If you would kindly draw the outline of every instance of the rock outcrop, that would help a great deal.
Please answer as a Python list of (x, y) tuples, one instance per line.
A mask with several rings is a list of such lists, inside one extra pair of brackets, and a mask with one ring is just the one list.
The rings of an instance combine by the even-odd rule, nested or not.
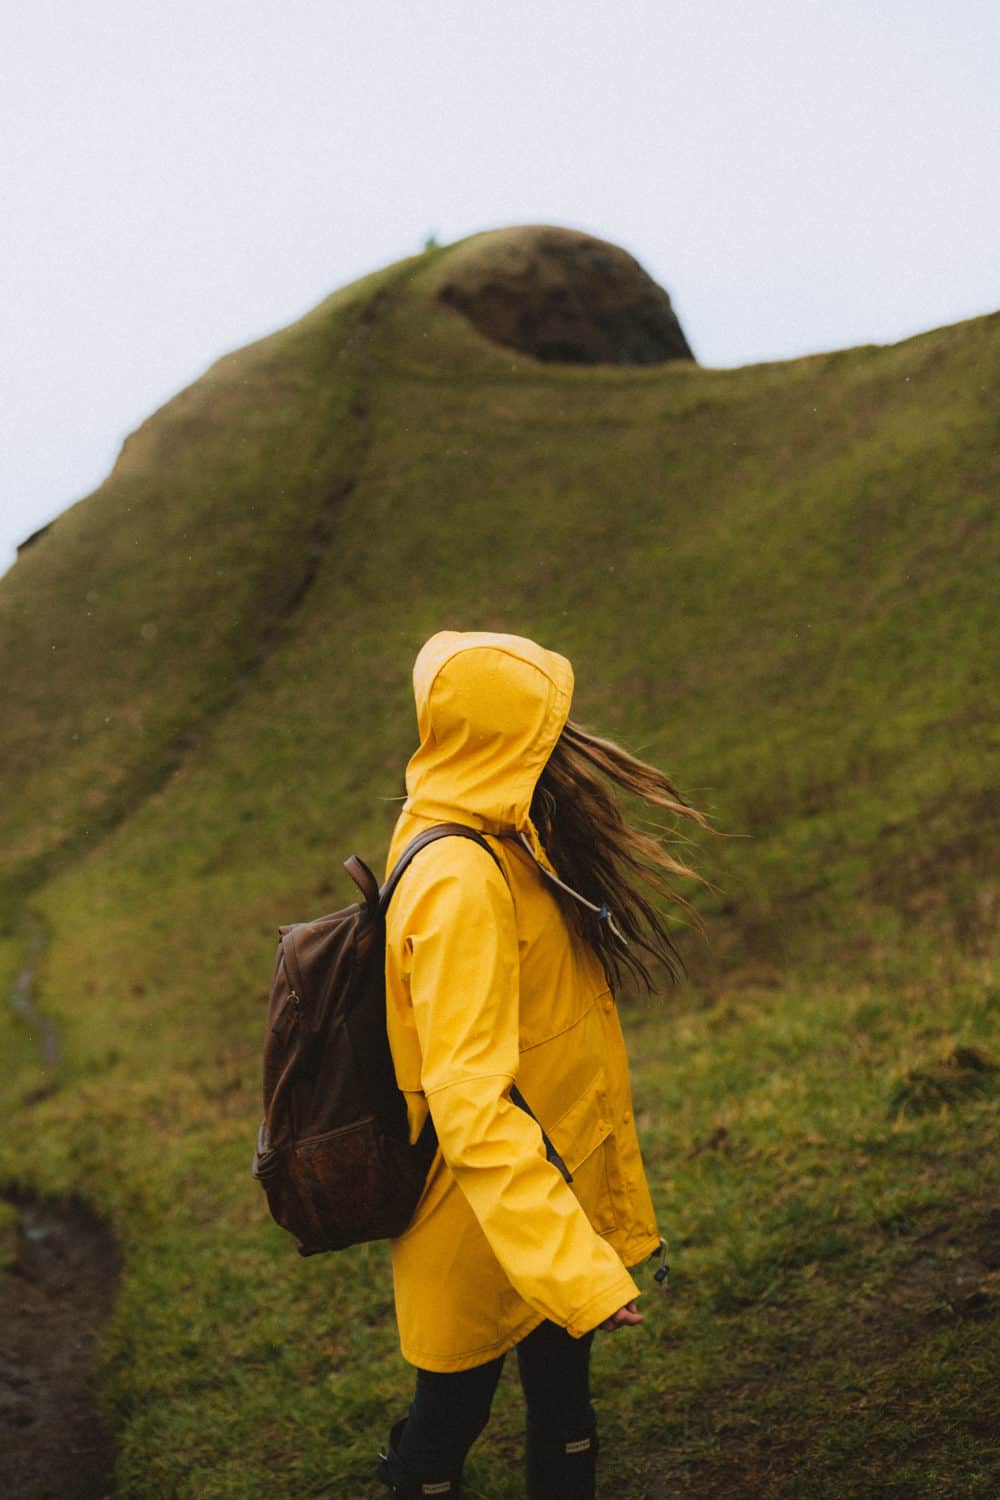
[(655, 365), (678, 359), (693, 360), (693, 355), (667, 294), (626, 250), (583, 233), (549, 226), (528, 226), (479, 234), (459, 245), (444, 261), (438, 298), (468, 318), (485, 337), (542, 361), (559, 363)]

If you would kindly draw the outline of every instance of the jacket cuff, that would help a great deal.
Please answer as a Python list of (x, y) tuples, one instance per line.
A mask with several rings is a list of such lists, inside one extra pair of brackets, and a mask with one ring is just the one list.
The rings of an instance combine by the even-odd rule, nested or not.
[(575, 1311), (566, 1331), (573, 1337), (578, 1338), (595, 1328), (623, 1306), (640, 1295), (639, 1288), (627, 1271), (623, 1270), (621, 1276)]

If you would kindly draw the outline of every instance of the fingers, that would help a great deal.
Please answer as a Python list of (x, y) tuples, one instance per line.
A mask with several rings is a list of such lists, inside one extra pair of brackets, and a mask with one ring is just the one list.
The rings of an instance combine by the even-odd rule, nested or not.
[(613, 1331), (623, 1326), (634, 1326), (640, 1324), (644, 1321), (644, 1315), (638, 1312), (636, 1301), (632, 1300), (599, 1325), (599, 1331)]

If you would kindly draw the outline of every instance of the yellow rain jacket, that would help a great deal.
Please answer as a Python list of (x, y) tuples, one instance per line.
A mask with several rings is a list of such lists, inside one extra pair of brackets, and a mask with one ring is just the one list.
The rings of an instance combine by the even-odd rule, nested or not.
[[(506, 874), (471, 840), (447, 837), (422, 849), (402, 878), (388, 910), (386, 949), (388, 1034), (399, 1084), (407, 1099), (411, 1138), (415, 1141), (430, 1109), (440, 1144), (411, 1224), (392, 1244), (395, 1301), (403, 1356), (418, 1367), (443, 1372), (475, 1367), (510, 1349), (546, 1317), (579, 1337), (639, 1294), (628, 1270), (657, 1250), (659, 1239), (635, 1130), (625, 1047), (614, 1002), (600, 961), (570, 929), (536, 860), (514, 837), (524, 831), (541, 861), (546, 859), (528, 815), (535, 784), (568, 716), (574, 675), (567, 660), (525, 639), (509, 635), (443, 632), (427, 642), (415, 662), (414, 677), (420, 744), (407, 769), (407, 798), (389, 850), (390, 867), (416, 832), (441, 821), (458, 821), (485, 833)], [(574, 1177), (570, 1186), (546, 1157), (539, 1124), (508, 1097), (514, 1080)]]

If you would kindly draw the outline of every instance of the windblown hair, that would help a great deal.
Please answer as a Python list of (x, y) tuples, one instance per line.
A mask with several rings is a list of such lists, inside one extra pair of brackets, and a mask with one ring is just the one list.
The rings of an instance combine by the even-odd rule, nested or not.
[(651, 993), (655, 985), (648, 963), (661, 964), (674, 980), (684, 967), (663, 913), (654, 902), (655, 896), (682, 910), (695, 927), (700, 924), (688, 901), (674, 888), (669, 877), (688, 877), (707, 885), (703, 877), (671, 853), (667, 841), (671, 830), (654, 823), (647, 833), (628, 825), (610, 784), (641, 799), (649, 806), (713, 832), (705, 815), (685, 801), (668, 777), (611, 741), (595, 737), (568, 720), (537, 783), (530, 814), (559, 878), (600, 908), (607, 908), (627, 942), (627, 947), (615, 935), (608, 922), (557, 891), (565, 916), (600, 957), (610, 984), (616, 988), (627, 975)]

